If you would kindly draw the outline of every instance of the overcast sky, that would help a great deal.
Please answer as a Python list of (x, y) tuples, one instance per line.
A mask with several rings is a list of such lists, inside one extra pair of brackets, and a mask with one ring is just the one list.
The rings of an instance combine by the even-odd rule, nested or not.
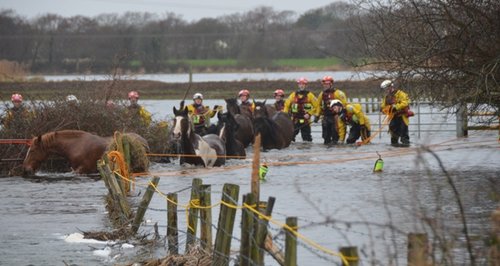
[(186, 20), (191, 21), (206, 17), (217, 17), (223, 15), (235, 13), (243, 13), (260, 6), (271, 6), (277, 11), (289, 10), (294, 11), (299, 15), (308, 10), (325, 6), (337, 0), (206, 0), (202, 1), (186, 0), (0, 0), (0, 9), (14, 9), (18, 15), (30, 18), (48, 13), (54, 13), (67, 17), (77, 15), (82, 15), (91, 17), (103, 13), (123, 13), (128, 11), (143, 12), (149, 12), (161, 15), (167, 12), (172, 12), (181, 15)]

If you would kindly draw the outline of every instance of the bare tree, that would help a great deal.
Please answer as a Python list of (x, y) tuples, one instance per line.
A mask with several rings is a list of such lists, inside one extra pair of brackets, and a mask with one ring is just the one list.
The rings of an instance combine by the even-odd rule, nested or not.
[(370, 64), (374, 64), (393, 73), (397, 73), (398, 78), (416, 94), (429, 96), (444, 103), (448, 106), (456, 106), (460, 104), (469, 104), (476, 110), (483, 107), (487, 104), (494, 107), (497, 114), (500, 103), (500, 2), (493, 0), (466, 1), (460, 0), (431, 0), (375, 1), (360, 0), (356, 3), (360, 9), (358, 16), (358, 40), (364, 44), (364, 53)]

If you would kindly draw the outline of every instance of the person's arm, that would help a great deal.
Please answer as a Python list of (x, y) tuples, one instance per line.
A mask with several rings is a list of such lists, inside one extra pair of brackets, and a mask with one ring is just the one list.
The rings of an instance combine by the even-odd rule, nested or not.
[(398, 91), (397, 95), (396, 96), (397, 99), (395, 104), (394, 105), (396, 111), (399, 111), (404, 109), (409, 106), (409, 99), (407, 94), (402, 91)]
[(294, 99), (295, 95), (294, 93), (291, 93), (289, 97), (287, 99), (284, 104), (284, 107), (283, 112), (286, 113), (290, 113), (290, 108), (292, 101), (293, 103), (293, 97)]

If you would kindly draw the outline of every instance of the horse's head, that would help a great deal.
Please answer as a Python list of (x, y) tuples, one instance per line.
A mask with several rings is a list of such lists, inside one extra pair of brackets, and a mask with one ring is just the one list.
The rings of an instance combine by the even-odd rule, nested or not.
[(227, 111), (234, 115), (239, 114), (241, 113), (239, 108), (238, 103), (236, 98), (228, 98), (230, 99), (225, 99), (226, 105)]
[(254, 118), (265, 117), (269, 117), (269, 115), (266, 106), (266, 100), (262, 101), (264, 102), (260, 102), (258, 101), (256, 102), (254, 101), (255, 108), (253, 114)]
[(23, 163), (23, 171), (25, 175), (30, 175), (34, 173), (40, 166), (41, 162), (47, 158), (49, 154), (43, 145), (42, 136), (38, 136), (33, 138), (31, 142), (30, 148), (28, 150), (27, 154)]
[(191, 130), (191, 124), (189, 120), (187, 107), (181, 110), (177, 110), (176, 107), (173, 107), (173, 111), (175, 116), (172, 129), (172, 136), (174, 140), (179, 140), (182, 136), (183, 135), (189, 134)]
[(226, 132), (235, 132), (239, 129), (239, 125), (235, 118), (230, 112), (225, 112), (227, 113), (219, 113), (218, 115), (219, 125), (218, 123), (218, 128), (219, 132), (224, 126)]

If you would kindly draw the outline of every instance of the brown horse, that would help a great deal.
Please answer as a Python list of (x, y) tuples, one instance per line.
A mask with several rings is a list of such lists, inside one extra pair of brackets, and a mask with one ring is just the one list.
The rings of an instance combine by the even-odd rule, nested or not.
[(255, 105), (253, 125), (255, 130), (255, 134), (260, 133), (262, 141), (262, 147), (264, 150), (273, 149), (282, 149), (289, 146), (293, 138), (293, 132), (294, 128), (293, 123), (289, 116), (285, 113), (281, 112), (277, 112), (270, 118), (268, 111), (265, 102), (254, 102)]
[[(111, 137), (101, 137), (84, 131), (74, 130), (63, 130), (47, 133), (33, 138), (25, 159), (23, 163), (23, 168), (26, 175), (32, 174), (40, 167), (41, 163), (51, 155), (60, 155), (68, 160), (73, 171), (80, 174), (97, 173), (97, 162), (103, 155), (113, 140)], [(126, 133), (133, 139), (138, 141), (148, 149), (146, 140), (134, 133)], [(143, 165), (144, 171), (148, 167)], [(131, 168), (137, 168), (133, 166)]]
[(212, 134), (207, 134), (202, 137), (194, 132), (193, 125), (188, 116), (188, 111), (186, 107), (180, 111), (173, 107), (175, 118), (172, 131), (172, 140), (179, 142), (177, 146), (180, 150), (179, 153), (185, 155), (180, 158), (180, 164), (186, 163), (194, 165), (202, 165), (206, 167), (221, 166), (225, 164), (225, 158), (226, 154), (225, 145), (219, 136)]
[(226, 105), (227, 110), (234, 118), (238, 125), (238, 129), (236, 131), (236, 138), (243, 144), (245, 148), (249, 146), (253, 141), (254, 136), (254, 132), (251, 118), (247, 115), (241, 114), (241, 112), (236, 99), (233, 98), (229, 99), (225, 99)]

